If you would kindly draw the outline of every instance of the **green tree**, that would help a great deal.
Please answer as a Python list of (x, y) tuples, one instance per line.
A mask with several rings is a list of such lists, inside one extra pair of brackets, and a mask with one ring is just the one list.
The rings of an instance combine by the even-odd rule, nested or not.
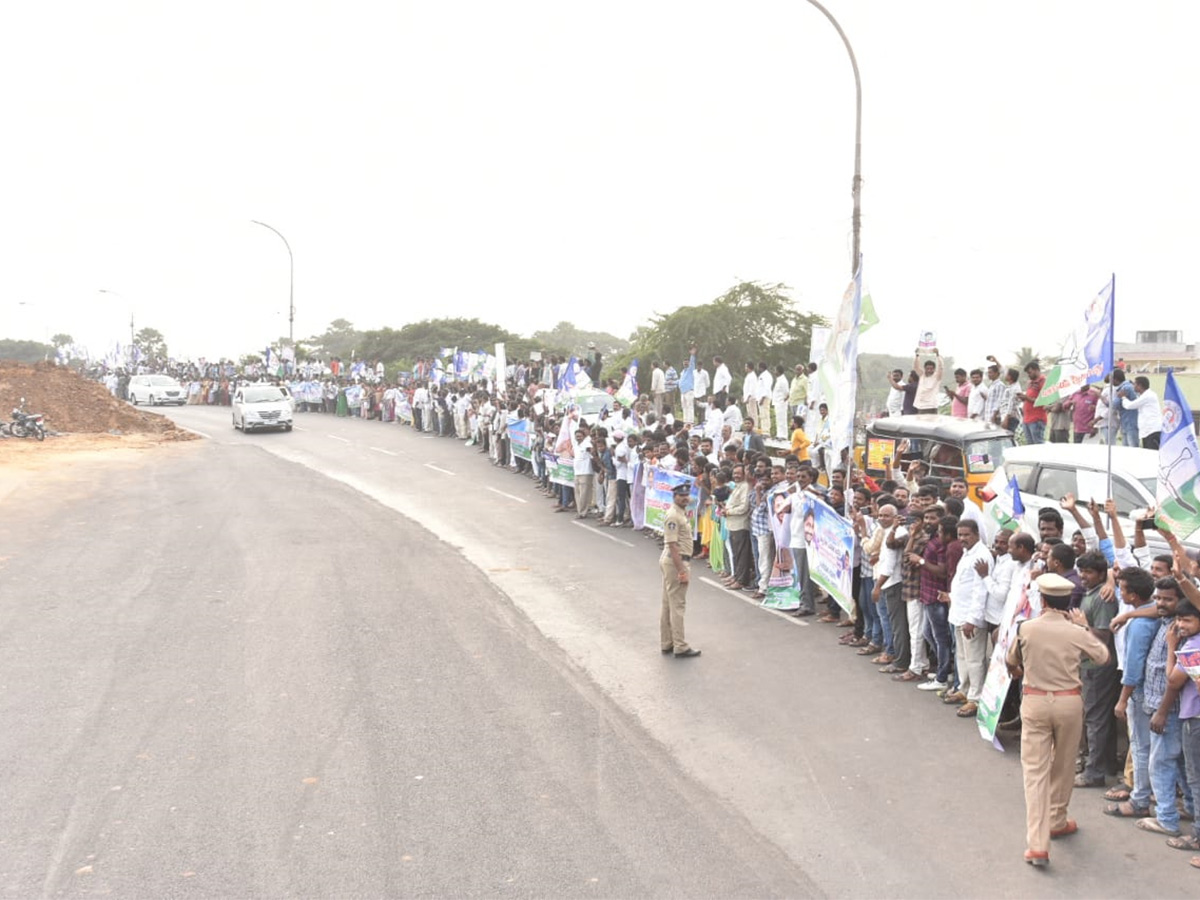
[(1034, 351), (1031, 347), (1024, 346), (1014, 353), (1016, 359), (1013, 366), (1022, 372), (1028, 363), (1040, 360), (1040, 354)]
[(141, 353), (144, 359), (165, 361), (168, 357), (168, 349), (163, 335), (154, 328), (143, 328), (136, 335), (134, 339), (134, 345)]
[(310, 345), (314, 354), (330, 358), (335, 357), (347, 360), (351, 358), (362, 339), (362, 333), (354, 329), (352, 323), (339, 317), (331, 322), (323, 334), (304, 339), (303, 343)]
[(54, 353), (54, 347), (40, 342), (24, 340), (0, 339), (0, 360), (27, 363), (39, 362), (50, 358)]
[(791, 367), (810, 358), (812, 328), (825, 323), (823, 316), (798, 310), (785, 285), (742, 282), (708, 304), (682, 307), (668, 315), (656, 314), (650, 324), (635, 331), (632, 350), (616, 358), (606, 370), (606, 377), (611, 377), (633, 357), (638, 357), (642, 373), (648, 376), (651, 360), (662, 360), (680, 367), (687, 362), (689, 346), (696, 345), (704, 362), (719, 354), (735, 373), (747, 362), (765, 362), (773, 368), (779, 364)]
[(51, 338), (51, 342), (55, 348), (60, 348), (74, 344), (74, 339), (70, 334), (60, 333), (55, 335)]
[(534, 332), (530, 339), (535, 349), (543, 349), (565, 355), (575, 355), (581, 358), (587, 356), (590, 350), (589, 344), (595, 343), (595, 348), (605, 357), (622, 355), (630, 350), (631, 342), (620, 338), (608, 332), (592, 332), (579, 329), (570, 322), (561, 321), (551, 330)]

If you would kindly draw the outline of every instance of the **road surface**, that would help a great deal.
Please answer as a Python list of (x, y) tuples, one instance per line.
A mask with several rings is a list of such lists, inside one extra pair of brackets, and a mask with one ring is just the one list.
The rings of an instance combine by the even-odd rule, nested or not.
[(188, 406), (167, 413), (209, 439), (139, 454), (136, 461), (70, 470), (21, 488), (5, 499), (0, 589), (0, 746), (6, 785), (0, 812), (0, 888), (7, 896), (520, 896), (524, 897), (757, 896), (1047, 897), (1194, 896), (1196, 882), (1185, 855), (1101, 812), (1097, 792), (1076, 792), (1077, 836), (1056, 844), (1049, 873), (1023, 865), (1023, 804), (1017, 755), (997, 753), (932, 696), (893, 683), (836, 641), (835, 629), (771, 614), (701, 577), (689, 594), (688, 633), (703, 657), (679, 662), (659, 654), (657, 546), (629, 531), (598, 528), (555, 514), (527, 479), (494, 467), (472, 447), (380, 423), (302, 414), (293, 433), (243, 435), (229, 428), (228, 410)]

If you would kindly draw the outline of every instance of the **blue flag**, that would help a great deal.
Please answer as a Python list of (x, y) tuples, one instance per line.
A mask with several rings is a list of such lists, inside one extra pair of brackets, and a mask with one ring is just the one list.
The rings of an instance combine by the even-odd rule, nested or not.
[(1046, 382), (1034, 405), (1041, 407), (1062, 400), (1078, 391), (1086, 385), (1101, 381), (1113, 369), (1113, 327), (1115, 284), (1115, 275), (1101, 290), (1085, 310), (1082, 318), (1064, 345), (1062, 357), (1046, 377)]
[(1158, 462), (1159, 468), (1156, 494), (1158, 507), (1156, 521), (1170, 529), (1180, 541), (1185, 540), (1200, 528), (1200, 496), (1196, 493), (1200, 482), (1200, 455), (1192, 416), (1186, 399), (1182, 394), (1171, 369), (1167, 375), (1163, 399), (1162, 425)]
[(561, 391), (566, 391), (573, 390), (576, 385), (576, 375), (577, 359), (573, 354), (563, 369), (556, 387)]

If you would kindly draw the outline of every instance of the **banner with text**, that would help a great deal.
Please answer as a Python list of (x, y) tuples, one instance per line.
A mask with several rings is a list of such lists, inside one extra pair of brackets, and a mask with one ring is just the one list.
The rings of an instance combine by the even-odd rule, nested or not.
[(855, 541), (853, 527), (832, 508), (813, 495), (806, 493), (794, 496), (792, 515), (802, 515), (807, 557), (811, 579), (829, 593), (844, 610), (851, 612), (853, 608), (852, 589), (853, 579), (851, 566)]

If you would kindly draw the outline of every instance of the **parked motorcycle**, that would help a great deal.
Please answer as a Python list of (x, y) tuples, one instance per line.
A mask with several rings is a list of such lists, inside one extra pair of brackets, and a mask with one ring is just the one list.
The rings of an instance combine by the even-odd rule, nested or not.
[(6, 425), (6, 429), (12, 436), (20, 438), (33, 437), (40, 441), (44, 440), (46, 433), (43, 414), (27, 413), (24, 408), (26, 400), (22, 396), (19, 406), (12, 411), (11, 417), (12, 421)]

